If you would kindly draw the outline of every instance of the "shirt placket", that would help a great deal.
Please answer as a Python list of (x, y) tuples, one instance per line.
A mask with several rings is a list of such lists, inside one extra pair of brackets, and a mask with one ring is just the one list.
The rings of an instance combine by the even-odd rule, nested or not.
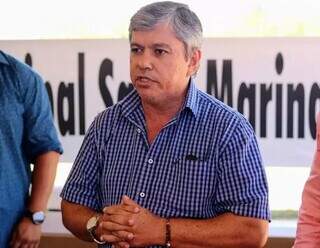
[[(139, 152), (143, 150), (147, 151), (140, 155), (144, 157), (140, 159), (143, 161), (141, 165), (136, 165), (135, 177), (137, 178), (136, 183), (133, 185), (132, 192), (134, 196), (134, 200), (139, 204), (146, 206), (149, 199), (149, 193), (152, 187), (151, 182), (153, 174), (154, 167), (157, 161), (156, 157), (156, 153), (157, 145), (153, 143), (150, 147), (147, 142), (147, 134), (142, 130), (140, 130), (137, 137), (139, 141), (140, 150)], [(142, 146), (146, 146), (147, 145), (149, 149), (142, 149), (141, 145)]]

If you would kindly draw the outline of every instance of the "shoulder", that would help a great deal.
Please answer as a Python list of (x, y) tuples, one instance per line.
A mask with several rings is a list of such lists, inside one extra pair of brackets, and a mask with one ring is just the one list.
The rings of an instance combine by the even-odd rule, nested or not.
[(255, 133), (250, 123), (241, 113), (224, 103), (210, 95), (202, 91), (198, 91), (198, 119), (202, 128), (203, 132), (206, 132), (207, 136), (218, 144), (220, 150), (223, 151), (230, 142), (234, 142), (238, 140), (243, 140), (240, 142), (246, 142), (255, 139)]
[(199, 107), (200, 115), (204, 120), (208, 120), (218, 125), (231, 126), (229, 125), (236, 126), (251, 127), (251, 126), (247, 119), (238, 111), (212, 96), (202, 91), (198, 90)]
[(41, 76), (33, 69), (28, 65), (26, 64), (14, 57), (1, 51), (0, 51), (2, 56), (4, 57), (8, 64), (8, 68), (7, 71), (10, 78), (9, 81), (12, 81), (13, 86), (19, 90), (23, 91), (24, 93), (24, 89), (30, 88), (33, 89), (38, 86), (43, 84), (43, 82)]
[(114, 118), (120, 115), (121, 113), (120, 107), (119, 103), (117, 103), (109, 107), (97, 114), (94, 121), (97, 125), (102, 125), (111, 121), (115, 119)]
[(136, 91), (132, 90), (129, 94), (120, 101), (101, 112), (96, 116), (95, 121), (96, 123), (101, 125), (101, 124), (105, 125), (105, 123), (115, 123), (123, 117), (124, 117), (131, 113), (134, 109), (138, 107), (140, 103), (139, 97)]
[(91, 125), (91, 129), (93, 133), (94, 132), (96, 137), (103, 137), (109, 134), (116, 125), (121, 116), (121, 112), (120, 108), (119, 103), (116, 104), (111, 106), (104, 110), (98, 114), (96, 116), (93, 121)]
[(3, 52), (0, 53), (4, 56), (7, 61), (9, 65), (17, 74), (18, 75), (23, 77), (24, 76), (31, 76), (40, 77), (39, 74), (28, 65), (14, 57), (10, 55)]
[(118, 103), (114, 105), (109, 107), (103, 111), (96, 115), (89, 128), (89, 129), (86, 134), (86, 139), (88, 139), (95, 143), (98, 147), (103, 146), (104, 143), (110, 138), (114, 131), (116, 131), (117, 124), (120, 119), (121, 115), (121, 111), (119, 109), (119, 105)]

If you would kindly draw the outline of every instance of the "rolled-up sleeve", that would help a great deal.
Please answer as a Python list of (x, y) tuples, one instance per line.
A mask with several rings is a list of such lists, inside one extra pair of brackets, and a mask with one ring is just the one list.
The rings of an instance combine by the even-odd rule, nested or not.
[(57, 133), (54, 124), (49, 100), (43, 81), (38, 74), (28, 71), (20, 75), (21, 89), (21, 98), (23, 102), (24, 110), (23, 118), (24, 120), (24, 134), (25, 134), (23, 146), (29, 161), (33, 162), (35, 158), (39, 155), (49, 151), (55, 151), (61, 154), (63, 152), (61, 144), (58, 139)]

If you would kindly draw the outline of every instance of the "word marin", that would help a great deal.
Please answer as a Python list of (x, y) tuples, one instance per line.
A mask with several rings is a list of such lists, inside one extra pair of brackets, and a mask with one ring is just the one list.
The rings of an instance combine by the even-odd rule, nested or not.
[[(255, 130), (256, 128), (256, 98), (257, 90), (260, 90), (260, 111), (260, 137), (263, 138), (267, 137), (267, 113), (268, 103), (275, 99), (275, 113), (274, 117), (276, 130), (275, 131), (275, 137), (279, 138), (283, 137), (283, 132), (282, 128), (284, 119), (283, 112), (283, 93), (285, 86), (287, 91), (287, 107), (286, 126), (287, 132), (286, 137), (290, 139), (294, 137), (294, 103), (298, 104), (298, 122), (295, 126), (298, 126), (298, 138), (305, 138), (305, 101), (306, 103), (305, 89), (303, 83), (298, 83), (295, 88), (294, 83), (289, 83), (285, 84), (281, 82), (273, 84), (260, 83), (259, 86), (255, 83), (249, 83), (241, 82), (238, 90), (237, 107), (239, 112), (244, 113), (244, 108), (245, 102), (248, 102), (249, 110), (248, 119)], [(232, 107), (234, 106), (233, 99), (232, 62), (232, 60), (223, 60), (222, 69), (221, 87), (219, 92), (218, 86), (217, 73), (217, 60), (207, 60), (207, 93), (213, 95), (220, 100), (223, 101)], [(316, 114), (316, 104), (319, 99), (320, 101), (320, 90), (318, 82), (314, 82), (311, 87), (308, 104), (308, 121), (311, 138), (315, 139), (316, 135), (316, 122), (315, 118)], [(281, 53), (278, 53), (275, 60), (275, 68), (278, 75), (281, 75), (283, 68), (283, 57)], [(275, 94), (273, 94), (273, 87), (275, 87)]]

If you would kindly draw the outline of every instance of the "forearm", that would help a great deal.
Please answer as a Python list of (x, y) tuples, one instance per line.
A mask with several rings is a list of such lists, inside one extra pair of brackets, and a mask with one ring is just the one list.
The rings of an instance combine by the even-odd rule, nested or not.
[(247, 248), (252, 247), (263, 247), (267, 239), (268, 222), (267, 221), (244, 217), (242, 217), (227, 213), (215, 218), (203, 220), (185, 219), (171, 219), (171, 230), (172, 246), (176, 248), (183, 247), (197, 248), (204, 247), (225, 247), (223, 248), (230, 247), (234, 248), (237, 247), (243, 247)]
[[(268, 233), (268, 221), (260, 219), (239, 216), (231, 213), (226, 213), (214, 218), (208, 219), (170, 218), (171, 242), (172, 247), (179, 248), (199, 248), (208, 247), (238, 248), (263, 247), (266, 242)], [(104, 212), (107, 216), (103, 223), (103, 227), (110, 232), (122, 230), (121, 231), (132, 233), (134, 237), (132, 240), (122, 234), (122, 238), (130, 244), (130, 247), (144, 247), (152, 245), (165, 245), (166, 239), (166, 232), (168, 231), (165, 219), (153, 214), (147, 209), (140, 206), (129, 198), (127, 199), (123, 198), (123, 202), (124, 206), (131, 206), (140, 208), (138, 212), (134, 212), (130, 211), (130, 215), (123, 213), (119, 210), (120, 206), (107, 207)]]
[(320, 232), (320, 217), (319, 213), (320, 201), (320, 189), (319, 191), (320, 183), (320, 177), (318, 173), (313, 172), (308, 179), (304, 187), (304, 190), (302, 196), (302, 204), (299, 211), (299, 215), (297, 229), (297, 233), (295, 243), (295, 247), (303, 246), (303, 244), (314, 244), (317, 242), (319, 243), (318, 239)]
[(63, 223), (65, 227), (77, 237), (85, 241), (92, 241), (92, 238), (87, 231), (86, 226), (88, 220), (93, 216), (101, 213), (96, 212), (92, 209), (81, 205), (69, 202), (65, 200), (62, 200), (61, 204), (62, 216)]
[(36, 159), (32, 176), (32, 184), (31, 193), (28, 204), (28, 208), (32, 211), (36, 211), (45, 210), (47, 206), (48, 200), (52, 191), (53, 186), (56, 173), (57, 164), (59, 159), (59, 154), (53, 151), (52, 151), (39, 155)]

